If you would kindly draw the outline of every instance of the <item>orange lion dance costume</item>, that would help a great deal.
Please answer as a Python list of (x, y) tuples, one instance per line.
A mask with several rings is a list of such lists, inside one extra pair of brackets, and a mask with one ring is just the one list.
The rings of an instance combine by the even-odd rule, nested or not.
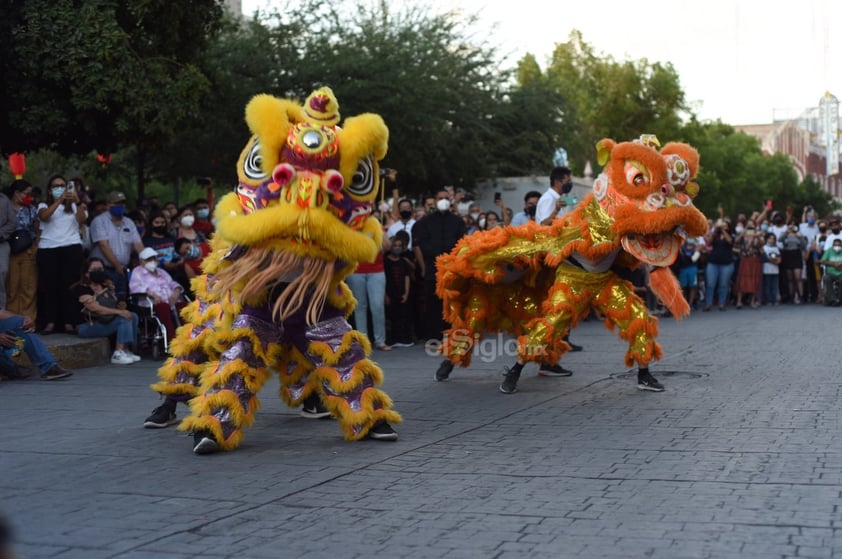
[(485, 332), (508, 332), (517, 336), (518, 363), (508, 371), (500, 391), (513, 393), (524, 362), (556, 363), (571, 347), (561, 338), (594, 308), (603, 313), (608, 329), (618, 328), (620, 337), (629, 343), (624, 363), (630, 367), (637, 363), (639, 388), (661, 392), (664, 388), (648, 371), (649, 362), (661, 358), (662, 348), (655, 340), (658, 332), (657, 319), (650, 316), (644, 303), (634, 292), (632, 286), (617, 273), (618, 268), (632, 269), (642, 264), (651, 264), (650, 287), (677, 319), (691, 312), (669, 267), (675, 259), (685, 236), (705, 234), (708, 222), (692, 201), (700, 189), (695, 181), (699, 166), (698, 152), (687, 144), (670, 143), (661, 148), (656, 137), (646, 134), (636, 141), (617, 143), (607, 138), (597, 143), (598, 161), (605, 167), (594, 183), (593, 190), (575, 210), (546, 227), (531, 223), (468, 235), (449, 253), (438, 258), (437, 291), (443, 302), (445, 319), (451, 323), (441, 349), (448, 361), (442, 367), (469, 366), (474, 342)]

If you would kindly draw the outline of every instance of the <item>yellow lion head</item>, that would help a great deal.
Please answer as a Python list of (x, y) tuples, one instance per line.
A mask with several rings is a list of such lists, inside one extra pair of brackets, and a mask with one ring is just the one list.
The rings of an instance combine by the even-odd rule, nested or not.
[(271, 247), (300, 255), (340, 261), (350, 264), (375, 259), (383, 235), (379, 222), (371, 216), (379, 182), (379, 161), (387, 154), (388, 130), (380, 115), (364, 114), (348, 118), (341, 128), (338, 102), (330, 88), (324, 87), (313, 92), (302, 105), (294, 101), (263, 94), (255, 96), (246, 106), (246, 121), (252, 134), (238, 161), (239, 182), (236, 194), (227, 196), (220, 202), (216, 215), (218, 234), (232, 245)]

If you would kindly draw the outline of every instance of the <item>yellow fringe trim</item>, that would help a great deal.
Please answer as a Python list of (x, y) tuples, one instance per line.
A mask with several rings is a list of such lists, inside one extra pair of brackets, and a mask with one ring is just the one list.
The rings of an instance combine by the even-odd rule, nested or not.
[(311, 342), (308, 347), (308, 352), (318, 356), (326, 365), (336, 365), (340, 360), (351, 348), (351, 346), (355, 343), (361, 346), (365, 355), (368, 356), (371, 352), (371, 345), (367, 337), (360, 332), (355, 330), (350, 330), (343, 335), (340, 346), (334, 351), (328, 343), (324, 342)]

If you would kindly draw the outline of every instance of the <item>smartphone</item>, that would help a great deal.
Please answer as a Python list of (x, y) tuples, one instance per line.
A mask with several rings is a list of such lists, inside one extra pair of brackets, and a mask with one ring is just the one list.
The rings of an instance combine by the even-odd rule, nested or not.
[(496, 201), (497, 201), (501, 200), (502, 196), (500, 192), (495, 192), (494, 199)]
[(772, 199), (768, 199), (767, 201), (766, 199), (765, 207), (768, 209), (772, 209), (773, 205), (773, 201)]
[(70, 193), (71, 192), (75, 191), (75, 181), (71, 180), (67, 182), (67, 189)]

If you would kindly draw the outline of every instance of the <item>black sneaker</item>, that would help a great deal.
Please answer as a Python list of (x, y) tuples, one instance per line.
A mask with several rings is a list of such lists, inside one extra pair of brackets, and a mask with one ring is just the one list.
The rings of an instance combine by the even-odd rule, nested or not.
[(375, 440), (392, 441), (398, 441), (398, 433), (386, 422), (382, 420), (374, 424), (368, 433), (368, 437)]
[(567, 342), (570, 347), (570, 352), (575, 352), (582, 351), (584, 347), (573, 343), (569, 341), (567, 341)]
[(313, 393), (304, 400), (300, 414), (301, 417), (312, 419), (318, 419), (330, 417), (331, 413), (324, 407), (318, 394)]
[(453, 369), (455, 365), (448, 360), (444, 360), (441, 364), (437, 370), (434, 379), (439, 382), (447, 380)]
[(539, 376), (556, 377), (570, 377), (573, 373), (572, 371), (568, 370), (557, 364), (541, 364), (538, 372)]
[(210, 431), (206, 431), (201, 431), (193, 432), (194, 443), (193, 452), (197, 454), (210, 454), (219, 451), (219, 446), (213, 435)]
[(503, 393), (508, 394), (514, 394), (517, 390), (517, 383), (519, 379), (521, 371), (513, 368), (506, 368), (505, 377), (498, 389)]
[(177, 416), (171, 408), (165, 404), (155, 408), (150, 416), (145, 421), (143, 425), (146, 428), (165, 428), (178, 422)]
[(656, 392), (660, 392), (664, 391), (664, 386), (647, 371), (638, 373), (638, 387), (640, 390), (644, 390)]
[(40, 377), (41, 380), (50, 381), (68, 377), (73, 375), (73, 372), (62, 368), (59, 364), (55, 364), (43, 374)]

